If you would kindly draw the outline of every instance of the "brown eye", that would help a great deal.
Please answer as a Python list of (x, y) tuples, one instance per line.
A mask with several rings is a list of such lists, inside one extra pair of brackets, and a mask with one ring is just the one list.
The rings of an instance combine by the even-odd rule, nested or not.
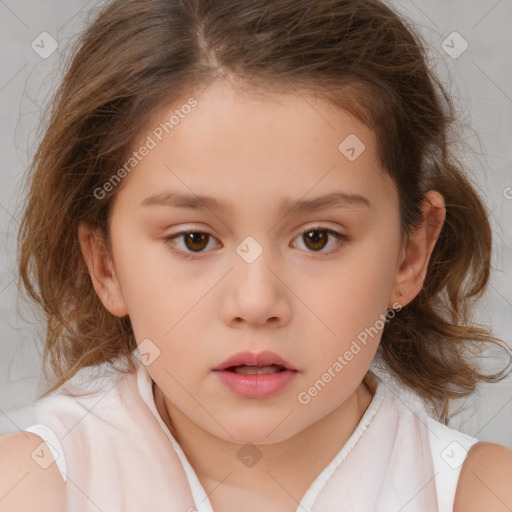
[[(305, 246), (306, 252), (317, 253), (321, 256), (328, 255), (335, 252), (345, 244), (351, 240), (351, 237), (333, 230), (325, 228), (308, 229), (296, 238)], [(210, 241), (217, 241), (217, 239), (208, 233), (196, 231), (182, 231), (164, 239), (174, 252), (185, 258), (199, 258), (201, 254), (211, 252), (207, 250)], [(322, 250), (328, 245), (331, 240), (331, 249), (326, 251)], [(184, 243), (178, 243), (179, 239), (183, 239)]]
[(193, 251), (202, 251), (207, 246), (208, 242), (209, 235), (205, 233), (197, 232), (191, 232), (189, 233), (185, 233), (185, 244), (187, 248)]
[(204, 252), (205, 253), (210, 252), (206, 249), (211, 240), (217, 240), (211, 235), (204, 232), (186, 231), (182, 231), (164, 239), (174, 252), (186, 258), (192, 258), (199, 255)]
[[(306, 252), (315, 253), (319, 253), (321, 256), (333, 253), (343, 245), (351, 240), (350, 236), (338, 232), (330, 229), (318, 227), (319, 228), (309, 229), (305, 231), (297, 238), (305, 248)], [(331, 250), (322, 250), (329, 245), (329, 240), (332, 240), (331, 246)]]
[(327, 245), (328, 239), (328, 235), (326, 230), (311, 230), (313, 231), (308, 231), (303, 234), (303, 239), (307, 247), (313, 250), (317, 251), (323, 249)]

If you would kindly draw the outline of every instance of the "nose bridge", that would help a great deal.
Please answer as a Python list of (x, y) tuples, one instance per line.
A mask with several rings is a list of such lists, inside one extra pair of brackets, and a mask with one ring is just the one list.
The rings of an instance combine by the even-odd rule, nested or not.
[[(272, 247), (268, 247), (270, 236), (261, 241), (262, 235), (251, 236), (244, 238), (235, 249), (236, 253), (233, 260), (234, 268), (230, 279), (228, 299), (224, 305), (224, 313), (228, 322), (234, 319), (241, 319), (253, 324), (260, 324), (270, 319), (278, 318), (282, 321), (287, 314), (288, 309), (283, 292), (283, 287), (280, 281), (276, 276), (279, 272), (279, 264), (276, 260), (276, 251)], [(260, 237), (261, 243), (257, 240), (256, 236)]]
[[(275, 279), (275, 277), (268, 267), (272, 268), (276, 263), (274, 248), (270, 247), (269, 237), (264, 237), (260, 235), (253, 236), (249, 235), (236, 246), (235, 271), (237, 281), (246, 283), (254, 289), (259, 289), (261, 285), (267, 288)], [(273, 260), (274, 265), (270, 264)]]
[(250, 265), (259, 259), (260, 259), (264, 252), (268, 254), (269, 247), (268, 246), (268, 236), (263, 241), (262, 235), (258, 235), (258, 240), (253, 236), (249, 235), (243, 240), (240, 243), (236, 248), (236, 252), (241, 259), (247, 264)]

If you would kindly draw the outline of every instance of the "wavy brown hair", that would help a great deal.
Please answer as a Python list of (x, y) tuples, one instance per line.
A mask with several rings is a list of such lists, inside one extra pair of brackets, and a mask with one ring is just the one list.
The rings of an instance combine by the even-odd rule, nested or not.
[(77, 224), (84, 222), (101, 229), (109, 244), (109, 211), (119, 186), (98, 200), (93, 193), (113, 176), (127, 158), (155, 112), (220, 77), (245, 88), (267, 94), (283, 91), (313, 94), (355, 115), (376, 133), (380, 161), (399, 191), (401, 227), (404, 236), (422, 221), (420, 204), (427, 190), (438, 190), (445, 198), (446, 220), (430, 260), (423, 290), (384, 327), (378, 355), (399, 380), (435, 407), (441, 420), (448, 421), (450, 400), (472, 394), (479, 381), (494, 382), (506, 376), (505, 370), (492, 375), (480, 373), (472, 347), (488, 348), (489, 343), (507, 347), (485, 328), (471, 322), (473, 303), (483, 295), (490, 275), (492, 237), (487, 208), (448, 144), (455, 117), (452, 101), (429, 65), (426, 47), (409, 22), (378, 0), (185, 0), (115, 0), (107, 3), (76, 41), (66, 65), (64, 77), (51, 103), (45, 130), (27, 176), (27, 193), (18, 239), (20, 289), (39, 304), (46, 324), (43, 373), (55, 381), (42, 397), (57, 389), (81, 368), (130, 357), (136, 345), (129, 317), (118, 318), (109, 313), (96, 295), (80, 249)]

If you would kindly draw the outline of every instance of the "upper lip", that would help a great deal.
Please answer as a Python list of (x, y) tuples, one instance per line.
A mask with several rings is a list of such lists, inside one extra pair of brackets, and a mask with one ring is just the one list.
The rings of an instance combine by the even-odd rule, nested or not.
[(287, 369), (297, 371), (297, 369), (290, 363), (272, 351), (263, 351), (258, 353), (254, 353), (247, 351), (235, 354), (214, 368), (212, 370), (224, 370), (228, 368), (242, 365), (257, 366), (262, 366), (277, 365), (285, 367)]

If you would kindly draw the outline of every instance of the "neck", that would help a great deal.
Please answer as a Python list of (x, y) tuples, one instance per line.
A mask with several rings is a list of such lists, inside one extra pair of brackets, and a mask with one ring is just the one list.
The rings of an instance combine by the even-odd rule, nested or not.
[(353, 394), (339, 406), (325, 417), (290, 438), (278, 443), (258, 445), (251, 448), (256, 453), (261, 453), (261, 458), (255, 466), (245, 467), (237, 461), (234, 465), (234, 458), (244, 445), (221, 439), (211, 434), (193, 422), (168, 400), (154, 382), (155, 402), (158, 412), (190, 462), (207, 493), (223, 483), (222, 489), (235, 488), (261, 494), (283, 494), (283, 488), (297, 497), (303, 495), (314, 480), (341, 449), (355, 429), (374, 396), (364, 379)]

